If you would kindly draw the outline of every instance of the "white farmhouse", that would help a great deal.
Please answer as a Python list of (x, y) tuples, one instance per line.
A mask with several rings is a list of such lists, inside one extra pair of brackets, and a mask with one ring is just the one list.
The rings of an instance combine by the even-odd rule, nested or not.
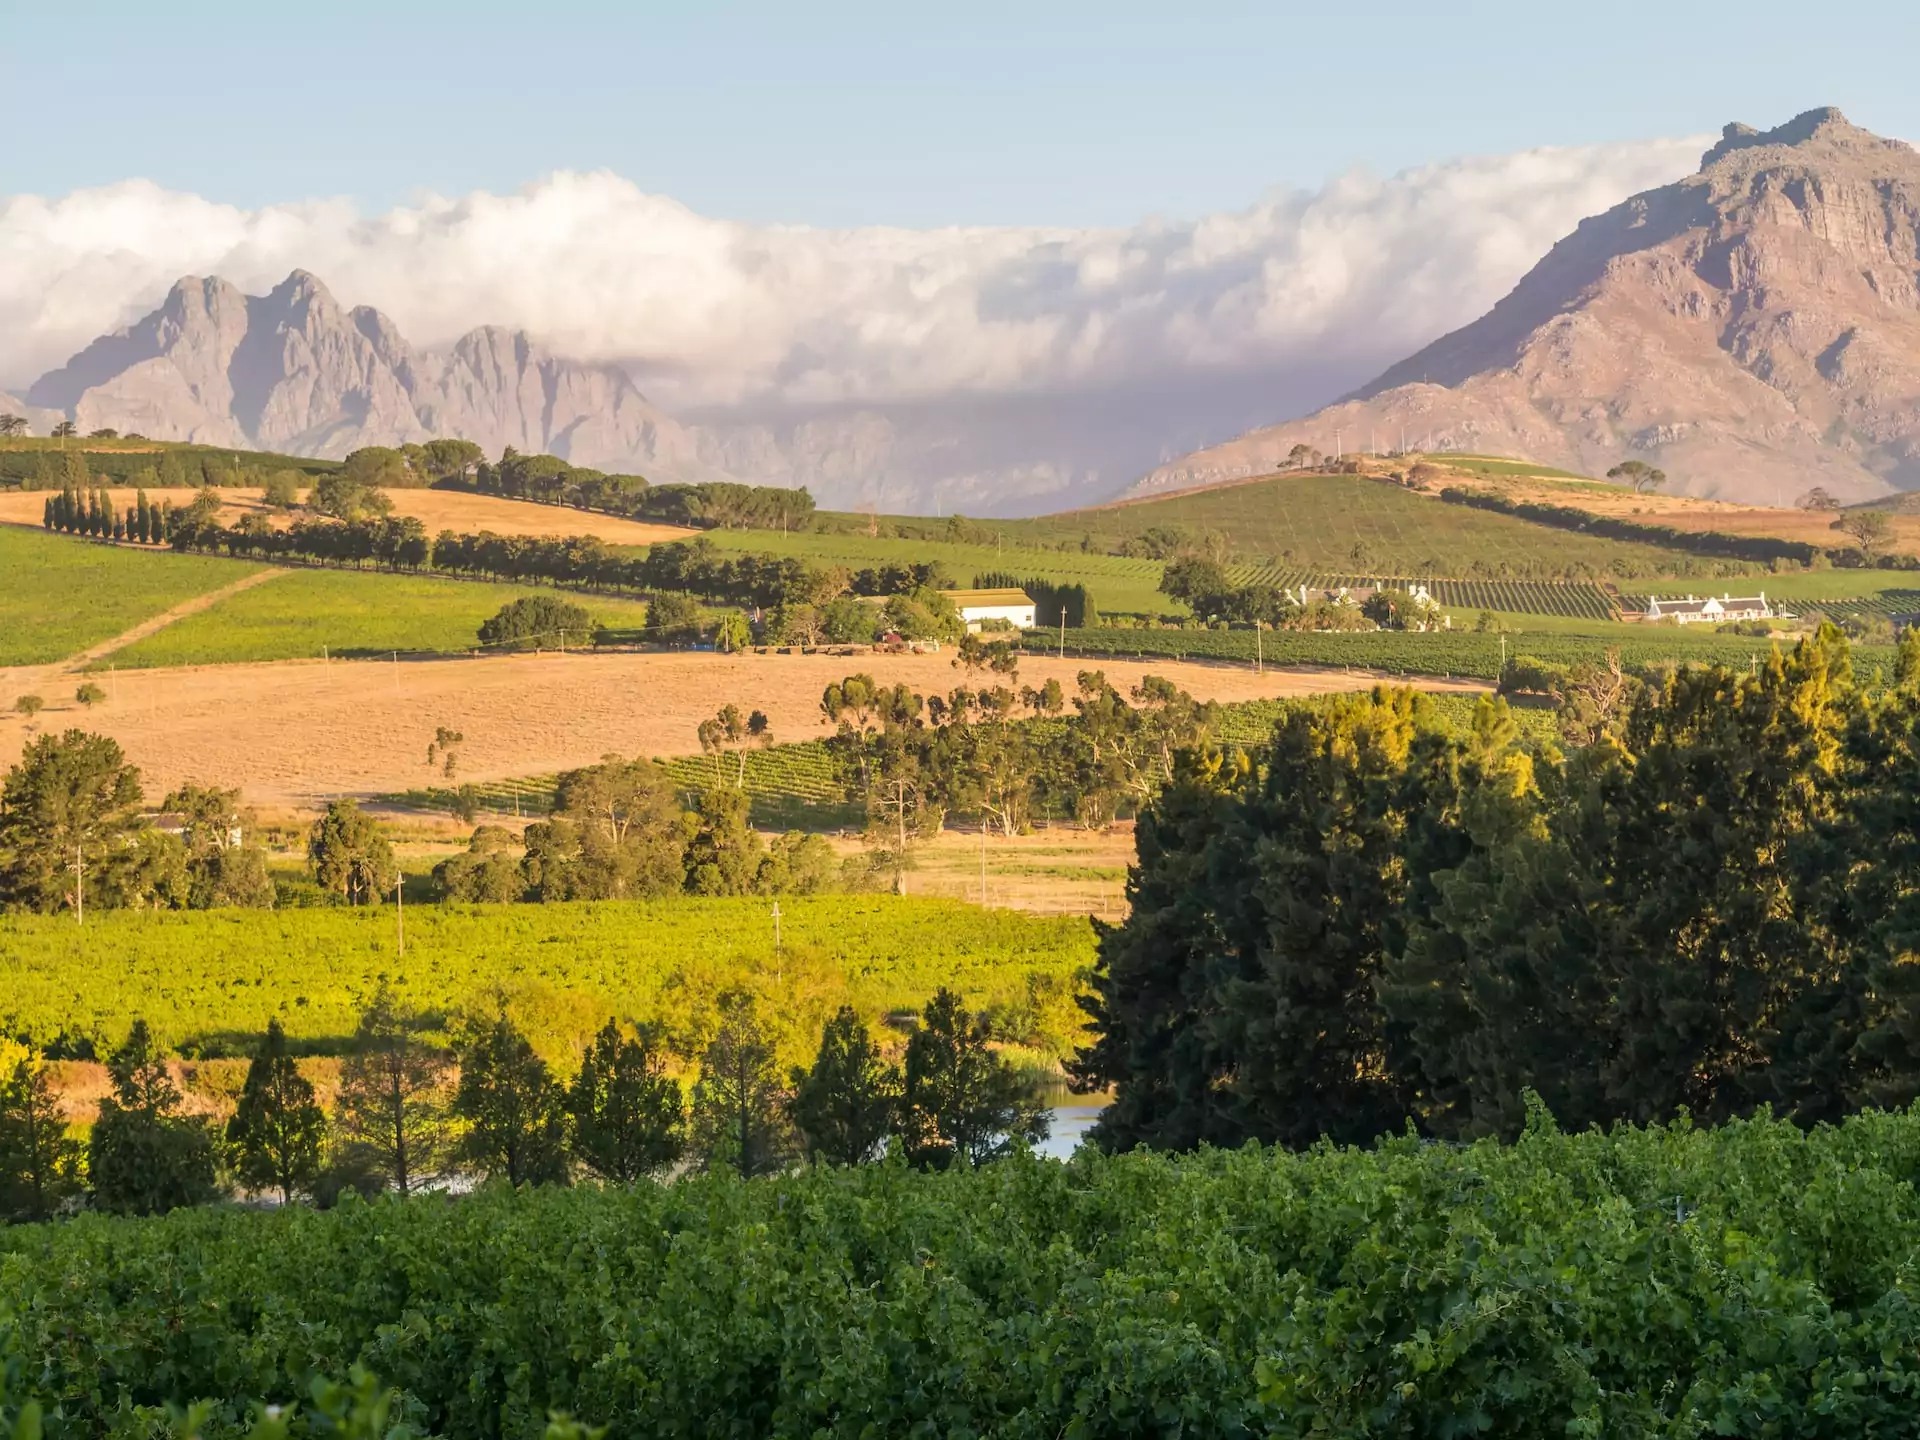
[(1678, 624), (1711, 623), (1786, 618), (1783, 612), (1771, 605), (1762, 593), (1753, 597), (1672, 597), (1650, 596), (1643, 618), (1649, 622), (1671, 620)]
[(1037, 623), (1036, 602), (1021, 588), (954, 590), (940, 592), (958, 609), (970, 632), (978, 632), (985, 621), (1004, 620), (1017, 629), (1032, 629)]

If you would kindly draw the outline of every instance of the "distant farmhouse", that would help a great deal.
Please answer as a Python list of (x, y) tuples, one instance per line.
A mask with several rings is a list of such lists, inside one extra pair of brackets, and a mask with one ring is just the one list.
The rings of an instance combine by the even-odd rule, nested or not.
[(955, 605), (970, 632), (978, 632), (987, 621), (1005, 621), (1017, 629), (1033, 629), (1037, 623), (1037, 603), (1022, 588), (951, 590), (940, 592)]
[(1753, 597), (1673, 597), (1651, 596), (1642, 618), (1647, 622), (1672, 621), (1678, 624), (1709, 623), (1793, 618), (1789, 613), (1773, 606), (1762, 593)]

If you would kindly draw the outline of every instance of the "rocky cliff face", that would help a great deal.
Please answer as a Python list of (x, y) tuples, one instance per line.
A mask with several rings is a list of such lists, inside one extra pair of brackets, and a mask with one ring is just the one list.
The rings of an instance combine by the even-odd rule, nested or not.
[(624, 372), (615, 367), (579, 365), (544, 353), (523, 333), (482, 327), (443, 352), (416, 352), (387, 317), (366, 307), (343, 311), (318, 278), (298, 270), (266, 296), (247, 296), (223, 280), (190, 278), (177, 283), (159, 308), (122, 332), (102, 338), (33, 385), (26, 398), (32, 405), (72, 417), (83, 432), (103, 426), (166, 439), (338, 458), (365, 444), (393, 445), (439, 437), (470, 438), (494, 454), (507, 445), (610, 471), (636, 471), (662, 481), (728, 478), (700, 458), (698, 436), (654, 408)]
[(1560, 243), (1488, 314), (1404, 360), (1345, 400), (1301, 420), (1262, 429), (1163, 466), (1132, 487), (1135, 494), (1271, 472), (1297, 442), (1321, 449), (1439, 449), (1517, 456), (1594, 475), (1632, 456), (1660, 465), (1686, 493), (1782, 505), (1815, 484), (1852, 500), (1920, 486), (1920, 153), (1852, 126), (1837, 110), (1812, 111), (1769, 133), (1731, 124), (1691, 178), (1638, 196), (1584, 223)]

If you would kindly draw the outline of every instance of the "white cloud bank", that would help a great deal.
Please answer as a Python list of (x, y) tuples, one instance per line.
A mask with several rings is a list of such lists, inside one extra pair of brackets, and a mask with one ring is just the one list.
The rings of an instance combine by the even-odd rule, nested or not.
[(1316, 191), (1275, 192), (1243, 211), (1108, 230), (988, 228), (826, 230), (713, 221), (610, 173), (558, 173), (515, 194), (433, 198), (372, 217), (339, 200), (243, 210), (134, 180), (51, 199), (20, 195), (0, 201), (0, 385), (17, 391), (94, 338), (147, 312), (182, 274), (217, 274), (257, 294), (299, 266), (320, 275), (342, 302), (383, 309), (416, 344), (440, 344), (483, 322), (525, 328), (563, 356), (629, 362), (664, 406), (913, 404), (965, 397), (1150, 388), (1160, 381), (1310, 367), (1319, 359), (1383, 365), (1480, 313), (1581, 218), (1694, 169), (1702, 140), (1559, 148), (1436, 164), (1383, 179), (1353, 172)]

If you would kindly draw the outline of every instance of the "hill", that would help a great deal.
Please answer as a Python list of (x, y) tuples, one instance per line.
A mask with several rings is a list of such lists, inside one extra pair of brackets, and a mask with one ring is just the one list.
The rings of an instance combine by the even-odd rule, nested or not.
[(1490, 313), (1404, 360), (1338, 405), (1184, 457), (1150, 473), (1130, 494), (1207, 483), (1275, 470), (1293, 446), (1454, 449), (1527, 456), (1580, 473), (1600, 473), (1628, 454), (1662, 466), (1690, 494), (1783, 505), (1816, 483), (1846, 500), (1920, 486), (1920, 155), (1902, 143), (1873, 136), (1830, 109), (1811, 111), (1770, 132), (1731, 124), (1692, 177), (1633, 197), (1566, 236)]

